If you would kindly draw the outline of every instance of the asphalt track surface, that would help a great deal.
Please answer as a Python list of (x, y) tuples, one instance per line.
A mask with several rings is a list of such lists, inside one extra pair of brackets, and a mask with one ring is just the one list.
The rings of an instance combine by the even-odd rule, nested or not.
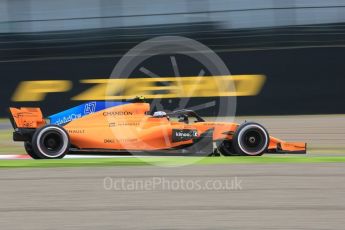
[[(324, 164), (271, 164), (186, 166), (171, 168), (152, 166), (120, 167), (67, 168), (7, 169), (0, 170), (0, 229), (84, 229), (220, 229), (344, 229), (345, 221), (345, 164), (335, 163)], [(138, 181), (149, 181), (157, 177), (170, 181), (198, 181), (202, 184), (210, 180), (241, 180), (240, 187), (230, 189), (202, 190), (181, 188), (169, 189), (161, 187), (153, 189), (142, 189), (126, 191), (104, 188), (104, 179), (109, 177), (113, 180)]]

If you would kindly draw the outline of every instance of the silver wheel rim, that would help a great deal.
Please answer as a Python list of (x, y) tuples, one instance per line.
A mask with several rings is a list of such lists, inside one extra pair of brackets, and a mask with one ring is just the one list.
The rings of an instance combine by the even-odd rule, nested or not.
[[(59, 157), (64, 154), (68, 146), (68, 138), (67, 134), (60, 128), (58, 127), (54, 127), (48, 126), (50, 127), (46, 127), (41, 130), (37, 137), (36, 143), (39, 151), (41, 154), (48, 158), (54, 158)], [(46, 153), (45, 152), (41, 147), (40, 142), (40, 140), (44, 132), (48, 130), (54, 130), (60, 133), (62, 137), (63, 144), (60, 150), (53, 156)]]
[[(241, 150), (242, 151), (248, 155), (252, 155), (253, 156), (258, 155), (263, 152), (266, 148), (268, 143), (268, 136), (266, 131), (261, 126), (257, 125), (248, 125), (241, 130), (240, 131), (238, 137), (238, 141), (239, 147)], [(246, 148), (243, 147), (242, 142), (242, 137), (245, 132), (251, 128), (256, 128), (262, 131), (264, 135), (265, 139), (265, 143), (262, 148), (254, 152), (247, 151)]]

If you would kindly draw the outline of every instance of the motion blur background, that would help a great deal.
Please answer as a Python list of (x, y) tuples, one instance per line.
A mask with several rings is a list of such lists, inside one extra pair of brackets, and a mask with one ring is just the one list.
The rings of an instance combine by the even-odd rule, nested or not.
[[(72, 99), (94, 85), (81, 83), (81, 79), (107, 79), (118, 61), (128, 50), (143, 41), (159, 36), (184, 36), (200, 42), (209, 47), (221, 57), (232, 74), (261, 74), (266, 76), (266, 81), (257, 95), (238, 97), (236, 115), (239, 122), (246, 120), (254, 120), (266, 126), (272, 135), (291, 141), (308, 141), (309, 150), (332, 152), (337, 151), (342, 153), (345, 148), (345, 108), (344, 104), (345, 92), (344, 62), (345, 58), (345, 1), (341, 0), (152, 0), (6, 0), (0, 0), (0, 118), (7, 117), (7, 107), (12, 106), (40, 106), (46, 116), (83, 102)], [(71, 84), (59, 90), (63, 92), (49, 93), (44, 97), (32, 101), (31, 92), (19, 87), (23, 81), (68, 80)], [(23, 153), (22, 143), (14, 143), (11, 139), (12, 129), (7, 119), (2, 119), (0, 123), (0, 153)], [(145, 67), (159, 76), (175, 76), (170, 58), (153, 57)], [(181, 76), (189, 76), (198, 75), (200, 70), (191, 60), (177, 55), (176, 60)], [(226, 116), (229, 114), (214, 114), (217, 108), (213, 107), (196, 111), (203, 116)], [(174, 99), (165, 105), (165, 109), (174, 110), (179, 103)], [(205, 99), (195, 98), (189, 102), (192, 106), (206, 103)], [(148, 77), (136, 70), (131, 77)]]
[[(1, 107), (0, 116), (5, 117), (7, 106), (42, 106), (45, 114), (53, 113), (79, 103), (70, 99), (91, 86), (81, 84), (79, 79), (108, 78), (114, 66), (121, 56), (134, 46), (147, 39), (164, 35), (179, 35), (194, 39), (208, 46), (218, 54), (225, 62), (232, 74), (263, 74), (267, 76), (267, 81), (258, 95), (238, 98), (237, 115), (341, 114), (345, 113), (344, 98), (345, 10), (345, 2), (341, 0), (176, 0), (58, 0), (0, 0), (0, 43)], [(30, 80), (72, 80), (73, 87), (65, 92), (49, 94), (41, 101), (14, 102), (13, 95), (20, 82)], [(170, 63), (162, 64), (157, 61), (155, 69), (149, 69), (161, 76), (174, 76)], [(181, 75), (196, 75), (188, 67), (188, 63), (177, 60), (179, 66), (185, 66)], [(204, 115), (208, 115), (209, 111), (199, 111)]]
[[(287, 141), (302, 141), (308, 143), (308, 155), (300, 161), (294, 156), (276, 156), (278, 164), (268, 163), (275, 157), (249, 158), (251, 164), (207, 165), (166, 168), (162, 167), (141, 167), (135, 163), (133, 168), (119, 160), (119, 167), (90, 168), (92, 161), (81, 161), (84, 167), (73, 168), (68, 158), (56, 164), (65, 164), (69, 168), (23, 169), (2, 170), (0, 176), (0, 229), (50, 229), (54, 228), (83, 229), (126, 229), (140, 228), (153, 229), (232, 229), (303, 229), (344, 229), (344, 163), (321, 164), (299, 164), (309, 159), (322, 162), (312, 154), (338, 155), (344, 158), (345, 148), (345, 0), (0, 0), (0, 154), (25, 154), (23, 143), (12, 141), (12, 128), (7, 118), (8, 106), (40, 106), (46, 116), (84, 102), (72, 98), (90, 88), (90, 84), (81, 83), (82, 79), (107, 79), (119, 59), (130, 49), (141, 42), (159, 36), (176, 35), (194, 39), (209, 47), (220, 56), (232, 74), (265, 75), (266, 80), (258, 95), (237, 97), (237, 121), (252, 120), (264, 125), (272, 135)], [(158, 191), (106, 191), (102, 185), (105, 177), (129, 180), (147, 181), (157, 176), (173, 181), (206, 181), (238, 177), (244, 183), (242, 191)], [(72, 81), (72, 86), (33, 101), (31, 93), (19, 88), (23, 81), (39, 81), (44, 80)], [(169, 56), (164, 58), (153, 58), (144, 66), (159, 76), (175, 76)], [(182, 76), (197, 75), (200, 70), (190, 59), (176, 55), (176, 60)], [(0, 168), (14, 164), (52, 166), (55, 162), (22, 161), (2, 161)], [(203, 116), (214, 116), (214, 107), (196, 111)], [(196, 105), (204, 103), (203, 99), (197, 98), (190, 101)], [(297, 160), (298, 164), (282, 164), (285, 160)], [(146, 77), (138, 70), (132, 77)], [(18, 101), (18, 92), (22, 101)]]

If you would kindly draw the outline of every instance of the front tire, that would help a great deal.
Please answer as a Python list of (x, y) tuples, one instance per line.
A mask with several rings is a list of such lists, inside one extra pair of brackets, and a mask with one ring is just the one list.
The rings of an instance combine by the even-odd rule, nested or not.
[(238, 156), (241, 154), (236, 153), (233, 148), (232, 141), (226, 140), (222, 141), (221, 143), (217, 144), (217, 148), (222, 155), (225, 156)]
[(46, 125), (36, 130), (31, 141), (32, 151), (29, 148), (28, 154), (35, 159), (59, 159), (64, 157), (69, 150), (70, 146), (70, 142), (68, 133), (66, 131), (63, 127), (55, 125)]
[(232, 143), (233, 150), (236, 154), (250, 156), (259, 156), (266, 152), (270, 141), (268, 132), (262, 125), (252, 122), (247, 122), (249, 123), (244, 123), (238, 127), (236, 131), (233, 136)]

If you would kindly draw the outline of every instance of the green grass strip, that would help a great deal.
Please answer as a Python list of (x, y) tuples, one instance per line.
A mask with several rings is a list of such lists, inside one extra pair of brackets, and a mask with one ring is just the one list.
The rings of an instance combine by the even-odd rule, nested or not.
[(198, 157), (167, 157), (123, 158), (110, 158), (88, 159), (70, 159), (48, 160), (0, 160), (0, 169), (9, 168), (29, 168), (33, 167), (35, 168), (58, 167), (80, 167), (103, 166), (143, 166), (148, 165), (171, 166), (194, 165), (208, 165), (231, 164), (261, 164), (284, 163), (336, 163), (345, 162), (345, 156), (289, 156), (282, 155), (278, 156), (245, 157), (210, 157), (206, 158)]

